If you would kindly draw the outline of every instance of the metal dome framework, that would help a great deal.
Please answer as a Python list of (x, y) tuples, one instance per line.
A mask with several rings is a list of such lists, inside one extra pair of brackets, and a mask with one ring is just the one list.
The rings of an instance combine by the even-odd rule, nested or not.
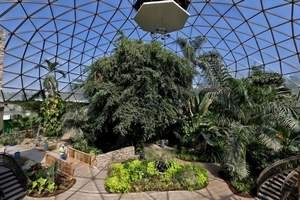
[[(114, 42), (118, 37), (118, 32), (122, 30), (129, 38), (152, 42), (153, 37), (150, 33), (144, 32), (134, 21), (135, 12), (132, 0), (2, 0), (0, 4), (0, 27), (6, 34), (4, 47), (5, 53), (4, 58), (2, 94), (3, 101), (26, 100), (42, 89), (42, 84), (47, 72), (41, 68), (36, 68), (37, 64), (42, 64), (46, 58), (59, 63), (59, 69), (65, 71), (66, 77), (56, 74), (59, 85), (59, 89), (65, 99), (74, 100), (80, 98), (80, 93), (74, 89), (73, 85), (77, 82), (86, 78), (89, 65), (100, 57), (110, 54), (114, 48)], [(172, 33), (162, 41), (165, 47), (181, 55), (180, 49), (175, 42), (177, 38), (193, 38), (200, 35), (206, 37), (207, 41), (203, 47), (203, 51), (216, 50), (220, 52), (226, 65), (235, 77), (244, 77), (249, 75), (251, 66), (258, 65), (269, 71), (277, 72), (286, 76), (294, 90), (299, 96), (300, 75), (300, 0), (279, 0), (275, 1), (255, 0), (193, 0), (188, 9), (190, 16), (183, 29)]]

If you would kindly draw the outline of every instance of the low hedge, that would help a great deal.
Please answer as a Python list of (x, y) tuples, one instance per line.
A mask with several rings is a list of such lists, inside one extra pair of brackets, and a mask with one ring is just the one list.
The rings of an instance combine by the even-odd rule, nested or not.
[(182, 164), (177, 162), (173, 160), (163, 161), (147, 161), (133, 160), (123, 163), (119, 163), (113, 164), (110, 171), (108, 176), (105, 181), (105, 187), (107, 191), (112, 192), (122, 193), (129, 192), (152, 191), (182, 190), (196, 190), (204, 188), (208, 183), (208, 175), (206, 170), (202, 167), (190, 164)]

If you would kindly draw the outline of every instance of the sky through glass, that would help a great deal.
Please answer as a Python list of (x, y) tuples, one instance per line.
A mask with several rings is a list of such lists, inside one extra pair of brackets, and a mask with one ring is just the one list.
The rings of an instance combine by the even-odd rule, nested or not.
[[(12, 0), (0, 0), (0, 28), (6, 32), (4, 65), (3, 88), (2, 95), (5, 101), (29, 99), (32, 95), (42, 89), (42, 82), (47, 72), (41, 68), (34, 67), (39, 63), (43, 63), (46, 58), (59, 63), (59, 68), (67, 73), (66, 77), (56, 74), (59, 81), (59, 89), (63, 94), (64, 99), (79, 97), (72, 84), (86, 78), (88, 72), (87, 67), (98, 58), (110, 54), (113, 50), (118, 31), (123, 31), (129, 38), (143, 40), (147, 42), (154, 40), (153, 35), (140, 29), (133, 19), (136, 13), (132, 6), (133, 0), (24, 0), (20, 1)], [(288, 77), (296, 92), (299, 92), (300, 78), (300, 0), (231, 0), (193, 0), (188, 9), (190, 16), (183, 29), (159, 40), (169, 49), (181, 55), (180, 49), (175, 42), (178, 37), (191, 38), (201, 35), (206, 37), (207, 41), (204, 45), (203, 51), (216, 50), (220, 52), (226, 65), (234, 76), (239, 77), (248, 76), (250, 67), (254, 65), (260, 65), (267, 70), (280, 73)]]

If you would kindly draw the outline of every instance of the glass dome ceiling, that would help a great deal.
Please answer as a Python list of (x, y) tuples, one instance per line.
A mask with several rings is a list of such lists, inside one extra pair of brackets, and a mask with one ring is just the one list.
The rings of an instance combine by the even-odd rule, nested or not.
[[(48, 59), (59, 63), (59, 69), (66, 72), (66, 78), (56, 73), (59, 84), (59, 88), (64, 98), (72, 100), (80, 98), (80, 94), (73, 87), (74, 83), (85, 79), (88, 72), (87, 67), (98, 58), (109, 54), (114, 48), (114, 42), (118, 37), (118, 32), (123, 31), (128, 38), (150, 41), (155, 39), (151, 33), (144, 32), (133, 19), (136, 13), (132, 6), (134, 0), (17, 0), (0, 0), (0, 29), (4, 30), (6, 35), (5, 43), (3, 86), (2, 96), (4, 101), (21, 100), (28, 99), (42, 89), (42, 82), (47, 72), (41, 68), (34, 67)], [(183, 29), (172, 33), (161, 40), (165, 47), (179, 54), (180, 50), (175, 41), (178, 37), (185, 38), (192, 38), (200, 35), (206, 37), (207, 41), (203, 46), (203, 51), (218, 50), (224, 58), (225, 63), (235, 77), (241, 77), (248, 76), (251, 66), (259, 65), (270, 71), (281, 73), (287, 77), (289, 85), (299, 92), (300, 80), (300, 0), (193, 0), (188, 9), (190, 16)]]

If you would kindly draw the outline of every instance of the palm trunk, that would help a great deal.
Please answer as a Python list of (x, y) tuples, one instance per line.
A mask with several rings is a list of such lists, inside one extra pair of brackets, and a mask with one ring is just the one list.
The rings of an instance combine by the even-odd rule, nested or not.
[[(0, 30), (0, 91), (2, 91), (2, 82), (3, 78), (2, 80), (3, 74), (3, 68), (4, 62), (3, 64), (4, 50), (5, 36), (4, 31)], [(4, 105), (3, 98), (0, 98), (0, 131), (3, 131), (3, 121), (4, 109)]]

